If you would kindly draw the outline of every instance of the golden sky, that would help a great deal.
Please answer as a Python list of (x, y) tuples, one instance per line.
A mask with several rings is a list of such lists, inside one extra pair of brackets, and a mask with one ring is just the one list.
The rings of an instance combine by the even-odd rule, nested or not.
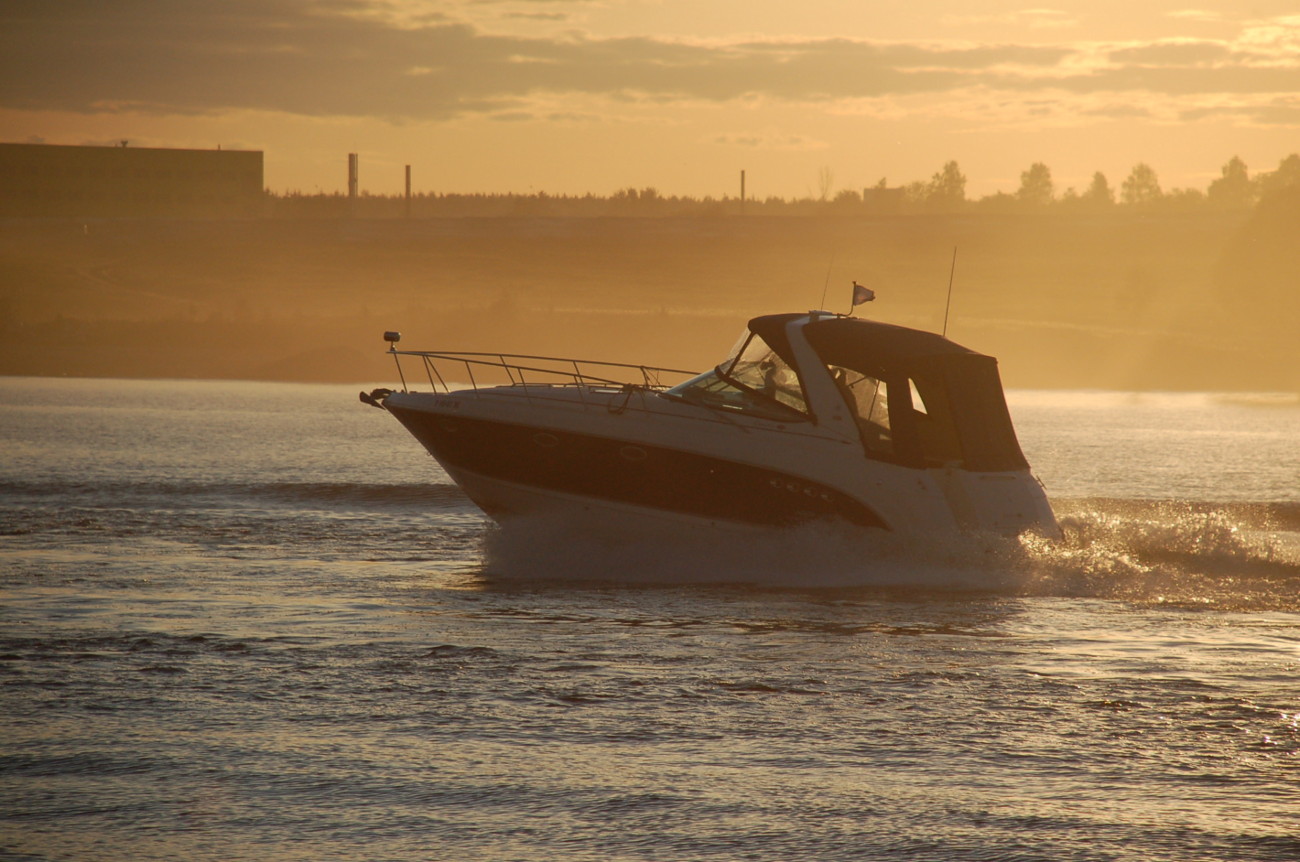
[(0, 141), (78, 144), (128, 141), (137, 146), (263, 149), (268, 187), (277, 191), (343, 191), (347, 152), (359, 152), (363, 190), (399, 192), (409, 163), (417, 191), (608, 194), (620, 188), (653, 186), (666, 195), (735, 195), (744, 168), (750, 196), (817, 197), (828, 177), (836, 190), (930, 178), (950, 158), (961, 163), (971, 197), (1018, 188), (1020, 172), (1038, 160), (1050, 166), (1058, 188), (1083, 188), (1098, 169), (1117, 187), (1137, 161), (1152, 165), (1163, 187), (1205, 188), (1234, 154), (1260, 173), (1300, 148), (1300, 4), (1293, 0), (1070, 0), (1038, 6), (1005, 0), (448, 0), (3, 0), (0, 4)]

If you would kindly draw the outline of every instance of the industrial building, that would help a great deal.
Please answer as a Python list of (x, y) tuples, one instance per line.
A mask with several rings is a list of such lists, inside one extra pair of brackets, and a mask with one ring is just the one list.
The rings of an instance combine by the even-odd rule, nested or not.
[(130, 147), (124, 142), (119, 147), (0, 143), (0, 218), (239, 218), (260, 216), (264, 211), (262, 151), (161, 149)]

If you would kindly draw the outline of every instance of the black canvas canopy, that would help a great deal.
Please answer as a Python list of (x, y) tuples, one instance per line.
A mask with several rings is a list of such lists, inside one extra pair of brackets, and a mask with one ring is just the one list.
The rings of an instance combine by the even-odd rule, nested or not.
[[(967, 470), (993, 472), (1029, 468), (1019, 446), (1003, 394), (996, 359), (971, 350), (937, 334), (879, 322), (855, 318), (829, 317), (808, 323), (802, 331), (825, 365), (841, 367), (885, 382), (889, 389), (889, 410), (897, 461), (916, 466), (959, 462)], [(786, 314), (757, 317), (748, 326), (785, 360), (797, 368), (786, 334), (786, 324), (804, 315)], [(921, 403), (912, 403), (918, 395)]]
[[(935, 333), (860, 318), (828, 317), (809, 324), (805, 329), (809, 341), (828, 363), (846, 367), (867, 366), (871, 364), (905, 364), (928, 357), (959, 355), (980, 355)], [(749, 329), (759, 334), (779, 353), (786, 349), (785, 327), (791, 320), (803, 315), (769, 315), (751, 320)]]

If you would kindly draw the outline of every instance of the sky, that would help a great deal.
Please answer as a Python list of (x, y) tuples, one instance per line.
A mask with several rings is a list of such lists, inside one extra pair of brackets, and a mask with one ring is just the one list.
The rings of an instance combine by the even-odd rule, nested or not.
[(347, 189), (347, 153), (359, 153), (361, 189), (384, 195), (401, 191), (410, 164), (415, 192), (597, 194), (651, 186), (664, 195), (736, 196), (743, 169), (749, 197), (818, 197), (841, 190), (930, 179), (949, 159), (959, 162), (971, 197), (1018, 189), (1020, 174), (1036, 161), (1048, 164), (1058, 189), (1085, 189), (1097, 170), (1116, 188), (1139, 161), (1154, 167), (1163, 188), (1205, 188), (1236, 155), (1258, 174), (1300, 149), (1300, 5), (1294, 0), (1051, 0), (982, 0), (303, 0), (0, 0), (0, 142), (262, 149), (267, 187), (277, 192), (335, 192)]

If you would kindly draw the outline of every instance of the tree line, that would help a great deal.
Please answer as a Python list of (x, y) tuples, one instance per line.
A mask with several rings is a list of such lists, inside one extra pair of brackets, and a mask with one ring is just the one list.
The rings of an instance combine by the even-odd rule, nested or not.
[(282, 218), (345, 217), (573, 216), (717, 216), (741, 214), (770, 215), (878, 215), (934, 212), (969, 213), (1153, 211), (1180, 212), (1249, 210), (1262, 201), (1282, 193), (1300, 194), (1300, 153), (1283, 158), (1275, 170), (1252, 175), (1242, 158), (1233, 156), (1206, 189), (1163, 187), (1156, 171), (1147, 162), (1136, 163), (1117, 187), (1099, 170), (1085, 189), (1059, 189), (1047, 164), (1036, 161), (1020, 174), (1020, 187), (1014, 192), (999, 191), (979, 198), (967, 197), (967, 178), (956, 160), (949, 161), (929, 179), (891, 187), (883, 177), (874, 187), (834, 190), (833, 173), (822, 168), (818, 195), (792, 199), (771, 196), (765, 198), (665, 196), (653, 187), (620, 189), (611, 195), (491, 194), (421, 193), (410, 196), (362, 193), (354, 199), (340, 193), (266, 192), (267, 215)]
[(1286, 189), (1300, 188), (1300, 155), (1293, 154), (1283, 159), (1274, 171), (1252, 176), (1243, 160), (1236, 155), (1221, 167), (1221, 175), (1210, 183), (1207, 189), (1182, 188), (1164, 189), (1155, 170), (1145, 162), (1135, 164), (1117, 191), (1102, 171), (1095, 172), (1087, 188), (1081, 191), (1070, 187), (1059, 193), (1048, 166), (1040, 161), (1030, 165), (1020, 176), (1020, 186), (1015, 193), (999, 192), (971, 202), (965, 195), (966, 178), (956, 161), (950, 161), (927, 182), (914, 182), (905, 187), (906, 197), (913, 205), (943, 209), (959, 209), (965, 207), (988, 210), (1043, 210), (1053, 206), (1068, 209), (1103, 209), (1118, 205), (1136, 208), (1163, 208), (1171, 210), (1220, 209), (1249, 209), (1261, 200)]

